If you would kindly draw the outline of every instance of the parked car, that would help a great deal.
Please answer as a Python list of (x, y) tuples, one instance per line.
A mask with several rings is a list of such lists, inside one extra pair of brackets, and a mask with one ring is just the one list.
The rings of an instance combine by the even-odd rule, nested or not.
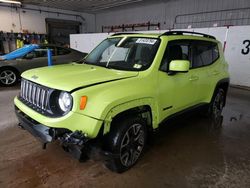
[(22, 48), (24, 49), (19, 49), (6, 55), (1, 57), (0, 64), (0, 85), (5, 86), (11, 86), (15, 85), (18, 81), (22, 73), (27, 70), (35, 68), (47, 66), (48, 65), (47, 50), (48, 48), (52, 50), (52, 55), (53, 65), (66, 64), (74, 61), (78, 61), (82, 59), (86, 56), (86, 53), (82, 53), (78, 51), (71, 49), (53, 45), (29, 45)]
[(157, 129), (162, 122), (177, 115), (195, 108), (204, 108), (209, 116), (215, 121), (221, 121), (221, 113), (225, 104), (229, 81), (228, 65), (224, 57), (221, 43), (212, 36), (198, 33), (189, 33), (181, 31), (175, 31), (162, 34), (116, 34), (106, 39), (85, 58), (82, 64), (74, 64), (58, 66), (51, 68), (40, 68), (33, 71), (27, 71), (22, 75), (21, 94), (14, 99), (16, 114), (22, 127), (41, 140), (44, 145), (59, 139), (64, 148), (80, 159), (83, 155), (91, 153), (98, 148), (105, 157), (105, 163), (108, 168), (117, 172), (123, 172), (134, 166), (143, 153), (148, 136), (151, 131)]

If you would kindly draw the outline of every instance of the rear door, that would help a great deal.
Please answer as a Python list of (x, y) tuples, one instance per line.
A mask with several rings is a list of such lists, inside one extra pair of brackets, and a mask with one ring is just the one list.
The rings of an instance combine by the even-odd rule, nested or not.
[(191, 68), (196, 74), (199, 78), (198, 82), (197, 95), (197, 101), (201, 103), (207, 100), (207, 96), (210, 95), (210, 91), (214, 89), (210, 87), (215, 85), (215, 83), (213, 83), (214, 77), (218, 76), (219, 73), (216, 68), (216, 65), (212, 65), (219, 59), (219, 53), (217, 44), (213, 42), (207, 41), (194, 41), (192, 44), (192, 49), (191, 47), (192, 55), (192, 63)]

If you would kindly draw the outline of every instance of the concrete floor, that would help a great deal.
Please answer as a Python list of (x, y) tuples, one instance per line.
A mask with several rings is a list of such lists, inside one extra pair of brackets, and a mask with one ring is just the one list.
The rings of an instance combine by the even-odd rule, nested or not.
[(191, 117), (184, 117), (161, 129), (160, 133), (154, 138), (147, 151), (137, 165), (127, 172), (122, 174), (113, 173), (104, 167), (102, 161), (94, 161), (90, 160), (84, 163), (80, 163), (66, 153), (56, 144), (49, 144), (47, 150), (42, 150), (40, 143), (36, 140), (27, 132), (16, 127), (17, 123), (13, 110), (13, 98), (18, 92), (17, 88), (9, 89), (0, 88), (0, 187), (92, 187), (176, 187), (180, 188), (191, 187), (240, 187), (238, 188), (250, 187), (250, 91), (236, 89), (230, 88), (227, 104), (224, 110), (222, 127), (218, 129), (213, 129), (206, 118), (195, 115)]

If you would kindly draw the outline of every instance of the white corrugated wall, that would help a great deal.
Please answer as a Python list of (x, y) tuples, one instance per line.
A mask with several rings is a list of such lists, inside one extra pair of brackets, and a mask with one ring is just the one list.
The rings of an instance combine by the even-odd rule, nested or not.
[[(150, 21), (155, 23), (160, 22), (161, 26), (161, 29), (178, 28), (186, 28), (191, 25), (191, 27), (195, 28), (200, 27), (212, 27), (215, 25), (219, 26), (230, 25), (250, 25), (250, 0), (167, 0), (160, 3), (149, 4), (131, 7), (125, 7), (119, 10), (110, 10), (96, 15), (96, 31), (101, 32), (102, 26), (106, 26), (115, 25), (137, 23), (142, 23)], [(230, 9), (237, 9), (235, 10), (228, 10)], [(216, 11), (211, 13), (210, 11)], [(199, 13), (197, 14), (191, 14), (193, 13)], [(184, 14), (190, 14), (188, 15), (182, 15)]]

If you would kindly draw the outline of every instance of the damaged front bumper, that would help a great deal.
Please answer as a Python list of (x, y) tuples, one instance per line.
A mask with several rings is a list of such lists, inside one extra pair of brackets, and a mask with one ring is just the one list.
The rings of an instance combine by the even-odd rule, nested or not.
[(15, 112), (17, 117), (19, 121), (19, 127), (26, 130), (36, 138), (42, 143), (43, 149), (46, 149), (46, 145), (51, 142), (57, 140), (59, 140), (61, 144), (65, 151), (70, 152), (73, 156), (79, 160), (82, 160), (87, 154), (88, 153), (87, 149), (91, 148), (87, 146), (89, 140), (82, 132), (78, 131), (73, 132), (69, 130), (61, 128), (54, 128), (48, 127), (39, 123), (28, 116), (21, 111), (16, 107), (15, 108)]
[(65, 116), (59, 117), (54, 118), (45, 116), (46, 115), (41, 114), (34, 110), (32, 108), (25, 104), (16, 97), (14, 100), (15, 105), (23, 114), (28, 116), (29, 119), (32, 119), (36, 121), (36, 124), (41, 124), (47, 127), (48, 127), (56, 129), (67, 129), (71, 131), (72, 132), (79, 131), (83, 133), (89, 138), (92, 139), (96, 138), (99, 133), (101, 128), (103, 124), (103, 120), (96, 119), (76, 112), (71, 111), (67, 114)]
[(17, 117), (19, 121), (19, 126), (24, 129), (31, 133), (32, 135), (44, 144), (50, 143), (54, 140), (60, 140), (62, 144), (83, 145), (86, 141), (87, 143), (88, 139), (81, 131), (77, 131), (73, 132), (67, 129), (59, 128), (54, 128), (43, 125), (29, 117), (16, 107), (15, 108), (15, 112)]
[(28, 131), (35, 137), (41, 141), (43, 144), (51, 142), (53, 139), (51, 135), (49, 134), (49, 130), (50, 128), (43, 125), (33, 120), (23, 113), (16, 107), (15, 108), (15, 112), (17, 117), (19, 121), (19, 126), (24, 129)]
[(86, 155), (91, 158), (107, 160), (111, 157), (115, 157), (110, 153), (102, 150), (100, 146), (102, 146), (102, 140), (103, 134), (98, 135), (103, 131), (101, 128), (104, 122), (78, 113), (72, 112), (65, 116), (60, 118), (52, 118), (46, 117), (38, 113), (24, 104), (15, 97), (15, 112), (18, 119), (20, 123), (19, 126), (28, 131), (43, 144), (43, 149), (45, 149), (47, 144), (56, 140), (59, 140), (64, 150), (69, 152), (76, 158), (81, 161)]

